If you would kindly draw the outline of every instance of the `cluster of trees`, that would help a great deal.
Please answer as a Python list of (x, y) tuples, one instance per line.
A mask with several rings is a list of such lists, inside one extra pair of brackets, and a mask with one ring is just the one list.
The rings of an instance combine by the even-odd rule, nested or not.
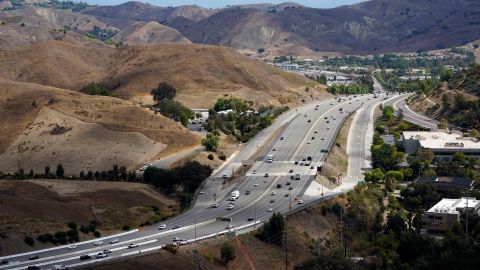
[(395, 72), (390, 72), (388, 73), (383, 70), (379, 73), (376, 73), (375, 76), (380, 83), (389, 91), (396, 92), (394, 91), (403, 92), (416, 92), (421, 94), (430, 92), (438, 88), (439, 84), (439, 80), (428, 78), (421, 80), (420, 79), (405, 81), (403, 81), (398, 77), (402, 75)]
[[(220, 141), (220, 137), (218, 131), (214, 130), (213, 132), (209, 132), (206, 136), (206, 137), (202, 139), (202, 144), (208, 152), (209, 151), (216, 151)], [(213, 154), (212, 156), (212, 161), (213, 159)]]
[(328, 87), (328, 91), (333, 94), (367, 94), (372, 92), (372, 88), (368, 85), (356, 83), (351, 83), (353, 84), (332, 84), (332, 85)]
[[(213, 132), (216, 130), (220, 130), (227, 134), (230, 134), (236, 137), (236, 139), (246, 143), (261, 130), (269, 126), (277, 116), (289, 109), (286, 107), (261, 106), (256, 113), (252, 103), (238, 98), (221, 98), (216, 102), (214, 106), (209, 112), (209, 119), (207, 125), (207, 130)], [(218, 114), (218, 112), (228, 110), (233, 110), (226, 114)]]
[(112, 96), (112, 93), (107, 89), (103, 86), (99, 84), (95, 83), (91, 83), (86, 87), (85, 88), (85, 92), (91, 95), (110, 96)]
[[(56, 245), (58, 244), (63, 245), (69, 243), (80, 242), (79, 232), (86, 234), (92, 233), (94, 237), (100, 237), (101, 233), (97, 229), (97, 225), (98, 225), (96, 221), (91, 221), (88, 225), (84, 226), (85, 225), (78, 226), (75, 222), (71, 222), (67, 223), (68, 231), (58, 231), (54, 234), (50, 233), (41, 234), (36, 237), (37, 241), (44, 243), (50, 243)], [(24, 240), (28, 245), (34, 245), (34, 239), (28, 235)]]
[(57, 0), (51, 0), (45, 3), (34, 3), (35, 6), (44, 7), (44, 8), (65, 9), (70, 9), (73, 11), (79, 11), (89, 6), (88, 3), (84, 2), (65, 1)]
[(151, 90), (151, 93), (155, 102), (156, 102), (155, 108), (163, 115), (176, 121), (182, 123), (182, 125), (187, 126), (188, 120), (194, 116), (193, 112), (178, 101), (173, 100), (176, 94), (176, 90), (177, 89), (165, 82), (162, 82), (155, 88)]
[(467, 129), (480, 129), (480, 99), (474, 100), (467, 100), (464, 94), (460, 93), (456, 93), (453, 97), (453, 102), (451, 96), (445, 93), (442, 97), (442, 109), (441, 114), (448, 119), (448, 122), (457, 126)]
[(286, 224), (285, 225), (285, 220), (283, 216), (280, 212), (276, 212), (270, 217), (269, 221), (265, 222), (258, 234), (258, 237), (262, 240), (269, 243), (277, 243), (277, 244), (282, 242), (284, 232)]
[(165, 169), (153, 167), (149, 167), (144, 171), (143, 178), (144, 182), (152, 185), (168, 193), (177, 193), (180, 198), (181, 208), (185, 209), (189, 207), (193, 199), (193, 195), (198, 187), (200, 187), (206, 178), (210, 176), (213, 170), (210, 166), (203, 165), (195, 161), (188, 161), (182, 166), (176, 167), (172, 169)]

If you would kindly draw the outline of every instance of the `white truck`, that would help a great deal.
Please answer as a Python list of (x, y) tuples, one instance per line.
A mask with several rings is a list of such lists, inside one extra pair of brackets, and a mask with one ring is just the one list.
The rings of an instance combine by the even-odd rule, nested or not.
[(239, 198), (240, 192), (239, 190), (234, 190), (236, 191), (231, 192), (231, 201), (235, 201)]
[(272, 155), (268, 155), (267, 158), (267, 163), (272, 163), (273, 161), (274, 156)]
[(294, 179), (296, 180), (300, 180), (301, 178), (301, 174), (300, 173), (296, 173)]

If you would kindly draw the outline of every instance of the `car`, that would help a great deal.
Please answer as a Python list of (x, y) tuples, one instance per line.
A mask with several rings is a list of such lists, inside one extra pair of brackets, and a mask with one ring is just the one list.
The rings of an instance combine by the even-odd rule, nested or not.
[(78, 246), (74, 244), (69, 246), (68, 247), (69, 250), (76, 249), (77, 247)]
[(307, 114), (304, 114), (304, 117), (307, 117)]
[(132, 243), (128, 245), (128, 247), (129, 249), (138, 247), (139, 245), (136, 243)]
[(315, 108), (316, 112), (318, 109), (319, 108)]
[(254, 169), (252, 173), (252, 174), (256, 174), (256, 170)]
[(316, 137), (312, 136), (311, 140), (315, 140), (315, 138)]
[(275, 201), (276, 200), (272, 198), (270, 201), (270, 203), (274, 203)]
[(106, 249), (102, 251), (104, 254), (110, 254), (111, 252), (111, 250), (107, 249)]
[(218, 208), (219, 207), (219, 203), (214, 203), (212, 206), (212, 208)]
[(159, 230), (163, 230), (166, 229), (167, 225), (166, 227), (166, 224), (161, 224), (158, 228)]
[(291, 174), (290, 179), (294, 179), (294, 175), (292, 175)]
[(268, 207), (267, 212), (272, 212), (273, 210), (273, 208), (269, 208)]
[(310, 169), (314, 169), (314, 166), (310, 166)]
[(203, 190), (198, 193), (200, 194), (204, 194), (205, 192)]
[(87, 260), (91, 259), (91, 256), (87, 254), (85, 255), (81, 255), (79, 259), (82, 260)]
[(286, 182), (287, 187), (288, 186), (291, 185), (291, 182)]
[(275, 187), (280, 188), (283, 186), (281, 184), (276, 184), (278, 185)]
[(93, 243), (95, 244), (93, 245), (98, 246), (103, 244), (103, 241), (102, 240), (98, 240)]
[(63, 265), (55, 265), (50, 269), (53, 270), (67, 270), (68, 268), (67, 266)]
[(251, 193), (248, 189), (245, 193), (245, 195), (250, 195)]
[(36, 266), (32, 265), (34, 266), (29, 266), (25, 269), (30, 270), (38, 270), (42, 269), (38, 266)]
[(320, 106), (318, 104), (314, 107), (318, 108)]
[(283, 135), (281, 138), (280, 136), (280, 140), (284, 140), (284, 139)]
[(108, 254), (102, 253), (98, 253), (96, 257), (98, 259), (104, 258), (108, 257)]
[(110, 244), (115, 244), (119, 242), (118, 238), (113, 238), (115, 239), (110, 240)]
[(229, 204), (227, 207), (227, 210), (231, 210), (234, 209), (234, 205), (233, 204)]
[(306, 122), (311, 123), (311, 119), (310, 119)]
[(289, 173), (293, 173), (294, 171), (295, 170), (291, 169), (290, 168)]
[(189, 243), (185, 240), (180, 241), (176, 242), (179, 244), (177, 245), (186, 245)]
[(3, 259), (0, 261), (0, 265), (5, 265), (9, 264), (9, 260), (5, 259)]
[(251, 221), (256, 220), (252, 217), (250, 217), (246, 220), (249, 221)]
[(307, 144), (311, 144), (311, 141), (308, 141)]
[(275, 147), (274, 149), (273, 147), (272, 151), (276, 151)]
[(300, 163), (297, 161), (295, 161), (294, 164), (297, 165)]
[(316, 130), (313, 132), (316, 134), (319, 132)]
[(37, 255), (33, 255), (29, 257), (28, 260), (35, 260), (39, 259), (39, 256)]
[(254, 187), (258, 187), (258, 183), (254, 183), (253, 185)]
[(327, 124), (331, 122), (329, 121), (328, 119), (326, 122)]
[(288, 189), (289, 190), (293, 190), (293, 187), (290, 186)]
[(303, 204), (305, 202), (302, 200), (298, 200), (297, 203), (299, 204)]
[(330, 127), (327, 127), (327, 130), (330, 130)]
[(272, 196), (276, 195), (276, 193), (277, 192), (273, 191), (271, 193)]
[(226, 229), (230, 229), (234, 227), (232, 226), (234, 225), (230, 224), (226, 226)]
[(175, 230), (180, 228), (181, 227), (177, 225), (173, 227), (172, 230)]
[(289, 194), (287, 193), (283, 196), (285, 197), (289, 197)]
[(325, 140), (326, 139), (322, 137), (321, 140)]
[(324, 119), (328, 119), (327, 115), (326, 117), (325, 115)]
[(269, 173), (265, 173), (264, 176), (266, 178), (270, 176)]
[(174, 242), (181, 241), (184, 239), (175, 236), (175, 238), (174, 236), (172, 241)]

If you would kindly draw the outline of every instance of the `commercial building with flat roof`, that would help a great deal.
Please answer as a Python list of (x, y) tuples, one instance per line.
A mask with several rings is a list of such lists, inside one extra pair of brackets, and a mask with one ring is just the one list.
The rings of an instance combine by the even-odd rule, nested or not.
[(475, 198), (467, 197), (463, 197), (459, 199), (443, 199), (427, 211), (423, 213), (422, 220), (423, 228), (430, 232), (443, 232), (451, 228), (455, 223), (460, 221), (460, 215), (466, 211), (469, 211), (469, 214), (477, 215), (480, 208), (480, 201)]
[(480, 143), (477, 139), (469, 137), (463, 137), (463, 133), (450, 131), (403, 131), (403, 140), (405, 151), (408, 155), (414, 153), (420, 148), (427, 149), (431, 149), (437, 160), (448, 160), (452, 158), (454, 153), (461, 152), (469, 156), (480, 158)]
[(420, 178), (415, 182), (422, 184), (426, 184), (431, 186), (437, 189), (448, 189), (452, 188), (459, 189), (470, 189), (473, 187), (474, 181), (468, 177), (450, 176), (425, 176)]

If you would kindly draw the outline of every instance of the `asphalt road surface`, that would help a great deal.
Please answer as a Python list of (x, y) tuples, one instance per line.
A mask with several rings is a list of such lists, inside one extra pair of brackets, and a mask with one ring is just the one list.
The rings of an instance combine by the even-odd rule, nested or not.
[[(89, 264), (99, 263), (106, 260), (119, 259), (160, 249), (164, 245), (172, 242), (173, 237), (179, 237), (191, 243), (204, 238), (231, 232), (239, 233), (257, 226), (269, 218), (274, 211), (286, 214), (290, 211), (307, 203), (318, 200), (324, 196), (331, 196), (347, 190), (363, 179), (362, 169), (368, 165), (367, 157), (373, 131), (373, 110), (386, 96), (382, 93), (376, 98), (371, 95), (349, 96), (306, 105), (283, 114), (269, 127), (259, 133), (220, 169), (207, 179), (203, 188), (198, 194), (195, 204), (190, 210), (178, 216), (165, 221), (166, 229), (158, 230), (159, 224), (119, 235), (105, 237), (96, 245), (94, 240), (77, 243), (74, 249), (63, 246), (3, 257), (0, 260), (7, 259), (9, 264), (0, 266), (0, 269), (24, 269), (33, 265), (49, 270), (55, 265), (64, 265), (74, 268)], [(341, 186), (333, 190), (327, 190), (324, 194), (320, 194), (318, 184), (313, 179), (318, 166), (321, 166), (332, 146), (344, 120), (353, 112), (358, 110), (350, 132), (348, 143), (349, 162), (348, 175)], [(240, 168), (246, 159), (253, 163), (249, 170), (234, 183), (226, 185), (222, 176)], [(111, 250), (107, 258), (96, 259), (96, 254), (106, 249)], [(231, 193), (234, 189), (241, 191), (238, 200), (230, 201)], [(92, 259), (80, 261), (80, 255), (91, 254)], [(301, 174), (300, 180), (290, 179), (297, 173)], [(267, 155), (273, 155), (273, 162), (267, 163)], [(218, 221), (218, 217), (228, 218), (232, 221)], [(227, 210), (228, 203), (234, 203), (233, 209)], [(306, 167), (305, 163), (311, 158), (312, 163)], [(111, 239), (117, 239), (118, 243), (110, 244)], [(217, 208), (211, 207), (215, 202), (219, 204)], [(34, 260), (28, 260), (32, 256), (39, 256)], [(129, 248), (132, 243), (136, 244)]]

